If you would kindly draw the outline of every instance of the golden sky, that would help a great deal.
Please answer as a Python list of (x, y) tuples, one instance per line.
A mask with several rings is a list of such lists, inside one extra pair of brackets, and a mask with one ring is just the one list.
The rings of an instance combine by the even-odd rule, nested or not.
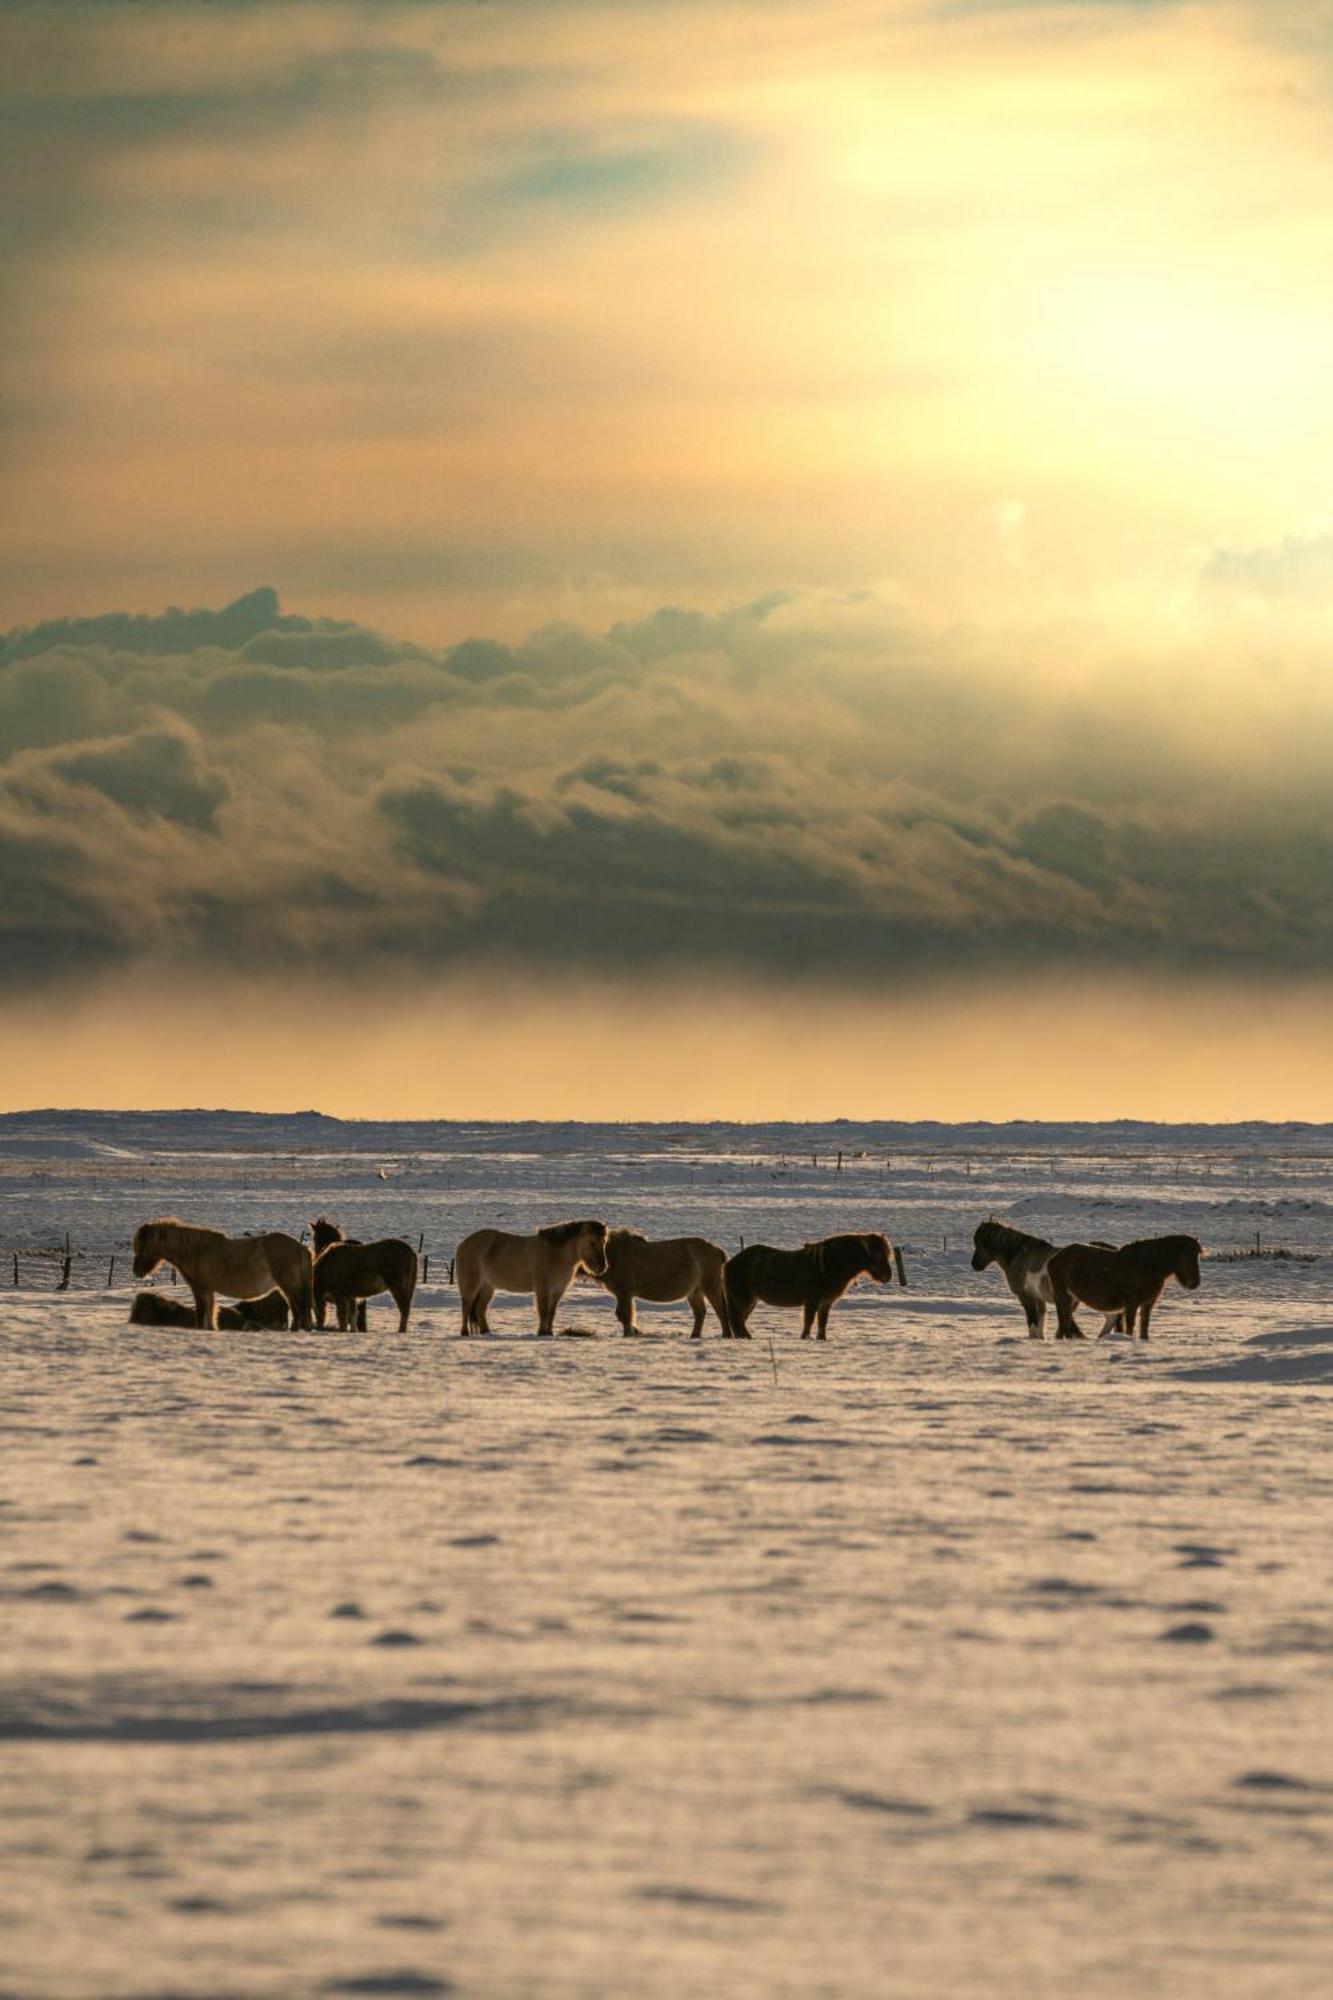
[[(912, 1045), (916, 1116), (984, 1114), (988, 1075), (969, 1021), (1026, 1035), (1035, 990), (1069, 998), (1042, 1016), (1052, 1115), (1270, 1104), (1275, 1115), (1333, 1115), (1315, 1000), (1331, 963), (1328, 616), (1333, 594), (1333, 9), (1322, 0), (836, 0), (674, 4), (23, 0), (0, 9), (3, 573), (0, 651), (0, 872), (13, 1008), (59, 988), (87, 1037), (51, 1057), (96, 1075), (129, 969), (201, 1007), (220, 981), (381, 978), (406, 1048), (423, 1005), (478, 1024), (460, 984), (483, 968), (531, 1037), (531, 982), (554, 978), (571, 1021), (597, 981), (609, 1109), (671, 1108), (671, 1082), (635, 1085), (636, 993), (700, 979), (739, 1023), (772, 1001), (736, 1099), (758, 1112), (839, 1111), (892, 1029)], [(849, 1062), (797, 1091), (781, 1053), (812, 992)], [(1264, 1066), (1253, 1026), (1271, 1004), (1308, 1060)], [(267, 1001), (240, 1037), (268, 1078), (286, 1061)], [(1211, 1020), (1213, 1060), (1198, 1067), (1181, 981)], [(1192, 1100), (1156, 1075), (1176, 1035)], [(923, 990), (956, 1060), (919, 1035)], [(1087, 1049), (1120, 1050), (1106, 1084), (1089, 1085)], [(698, 1060), (674, 1005), (660, 1030)]]

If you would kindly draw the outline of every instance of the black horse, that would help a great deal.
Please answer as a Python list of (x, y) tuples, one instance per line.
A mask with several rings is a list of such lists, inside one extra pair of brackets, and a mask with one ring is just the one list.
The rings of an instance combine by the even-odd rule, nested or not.
[[(826, 1340), (828, 1319), (832, 1306), (859, 1276), (868, 1275), (880, 1283), (891, 1283), (895, 1273), (895, 1252), (884, 1233), (871, 1232), (862, 1234), (843, 1234), (805, 1244), (800, 1250), (787, 1250), (756, 1243), (747, 1247), (728, 1260), (723, 1273), (731, 1336), (749, 1339), (748, 1320), (756, 1302), (803, 1309), (802, 1339), (809, 1338), (815, 1326), (817, 1339)], [(897, 1263), (899, 1279), (905, 1284), (899, 1255)]]

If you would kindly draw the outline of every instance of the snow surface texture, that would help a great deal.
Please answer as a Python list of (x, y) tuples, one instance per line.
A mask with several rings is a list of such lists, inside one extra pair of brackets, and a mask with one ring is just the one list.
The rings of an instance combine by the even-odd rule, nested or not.
[[(882, 1996), (1265, 2000), (1326, 1990), (1333, 1917), (1333, 1564), (1329, 1538), (1333, 1132), (1135, 1128), (344, 1128), (330, 1121), (65, 1116), (0, 1121), (0, 1634), (0, 1993), (36, 2000), (354, 1994)], [(798, 1342), (795, 1316), (757, 1309), (751, 1344), (682, 1340), (686, 1307), (641, 1308), (644, 1339), (621, 1340), (606, 1295), (580, 1284), (559, 1322), (597, 1337), (537, 1343), (527, 1301), (496, 1301), (497, 1338), (460, 1343), (447, 1255), (483, 1219), (515, 1227), (596, 1213), (652, 1231), (793, 1242), (840, 1227), (883, 1227), (906, 1247), (909, 1291), (859, 1287), (834, 1314), (828, 1346)], [(387, 1301), (371, 1302), (369, 1334), (221, 1334), (128, 1328), (125, 1246), (137, 1220), (166, 1209), (233, 1228), (300, 1228), (324, 1208), (356, 1234), (423, 1234), (433, 1265), (404, 1338)], [(1195, 1231), (1212, 1252), (1264, 1243), (1312, 1258), (1205, 1263), (1202, 1292), (1166, 1291), (1148, 1344), (1031, 1342), (997, 1272), (970, 1272), (970, 1228), (992, 1211), (1060, 1240)], [(35, 1258), (69, 1231), (77, 1259), (70, 1292)]]

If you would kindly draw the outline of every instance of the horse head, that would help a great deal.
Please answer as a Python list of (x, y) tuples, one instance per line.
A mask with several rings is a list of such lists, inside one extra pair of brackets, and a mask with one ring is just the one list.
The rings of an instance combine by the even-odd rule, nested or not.
[(316, 1256), (330, 1245), (344, 1240), (343, 1233), (340, 1227), (322, 1215), (310, 1223), (313, 1250)]
[(133, 1239), (132, 1273), (135, 1277), (142, 1279), (150, 1276), (164, 1260), (159, 1244), (159, 1225), (153, 1222), (147, 1222), (138, 1226)]
[(607, 1272), (609, 1260), (608, 1255), (609, 1231), (605, 1222), (589, 1220), (583, 1224), (578, 1237), (579, 1253), (578, 1261), (589, 1275), (595, 1278), (604, 1276)]
[(867, 1232), (863, 1238), (866, 1256), (866, 1273), (879, 1283), (892, 1283), (895, 1275), (891, 1246), (886, 1235), (880, 1232)]
[(1194, 1290), (1201, 1286), (1201, 1271), (1200, 1267), (1201, 1245), (1194, 1237), (1183, 1237), (1178, 1240), (1178, 1254), (1172, 1271), (1183, 1288)]
[(984, 1271), (997, 1257), (997, 1251), (988, 1240), (994, 1220), (993, 1216), (989, 1221), (978, 1225), (974, 1233), (974, 1250), (970, 1267), (977, 1272)]

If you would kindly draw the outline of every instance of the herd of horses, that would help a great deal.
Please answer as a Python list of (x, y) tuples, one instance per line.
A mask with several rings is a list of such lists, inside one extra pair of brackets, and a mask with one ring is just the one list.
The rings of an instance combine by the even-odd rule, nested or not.
[[(831, 1308), (859, 1278), (907, 1284), (901, 1252), (880, 1232), (843, 1233), (787, 1249), (752, 1243), (733, 1256), (701, 1236), (652, 1240), (633, 1230), (586, 1218), (549, 1226), (525, 1235), (484, 1227), (461, 1241), (453, 1259), (464, 1337), (489, 1334), (488, 1307), (497, 1292), (534, 1298), (539, 1336), (554, 1335), (556, 1310), (577, 1274), (585, 1273), (611, 1294), (624, 1335), (637, 1334), (636, 1302), (689, 1302), (696, 1340), (711, 1307), (723, 1338), (750, 1338), (749, 1320), (757, 1303), (802, 1311), (802, 1338), (826, 1339)], [(399, 1311), (399, 1331), (406, 1331), (418, 1277), (418, 1252), (402, 1238), (353, 1241), (324, 1216), (312, 1224), (313, 1248), (282, 1232), (237, 1238), (168, 1217), (142, 1223), (133, 1240), (134, 1277), (146, 1280), (162, 1265), (172, 1266), (191, 1291), (191, 1306), (154, 1290), (135, 1293), (129, 1316), (135, 1324), (323, 1328), (331, 1306), (341, 1330), (366, 1330), (366, 1300), (388, 1293)], [(1024, 1311), (1030, 1338), (1044, 1338), (1047, 1306), (1057, 1307), (1056, 1339), (1085, 1338), (1074, 1314), (1079, 1303), (1103, 1313), (1102, 1335), (1116, 1327), (1147, 1341), (1152, 1312), (1171, 1277), (1190, 1290), (1199, 1288), (1201, 1245), (1193, 1236), (1171, 1235), (1125, 1244), (1075, 1243), (1060, 1247), (991, 1219), (975, 1230), (972, 1268), (979, 1272), (996, 1263)], [(219, 1309), (219, 1297), (239, 1302)]]

